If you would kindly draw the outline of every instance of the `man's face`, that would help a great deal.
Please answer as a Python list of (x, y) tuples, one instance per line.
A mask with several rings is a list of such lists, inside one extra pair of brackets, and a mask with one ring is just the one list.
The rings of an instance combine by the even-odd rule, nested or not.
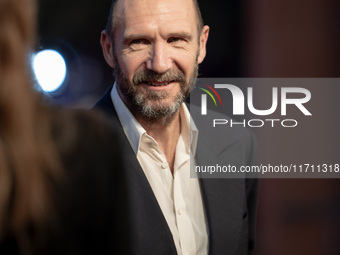
[(204, 27), (202, 34), (197, 28), (197, 18), (192, 0), (144, 0), (120, 0), (117, 7), (119, 16), (113, 39), (114, 48), (113, 57), (117, 85), (121, 96), (124, 102), (137, 117), (146, 117), (150, 119), (156, 119), (173, 115), (189, 94), (190, 87), (194, 85), (197, 75), (198, 64), (203, 61), (205, 54), (205, 45), (208, 34), (208, 28)]

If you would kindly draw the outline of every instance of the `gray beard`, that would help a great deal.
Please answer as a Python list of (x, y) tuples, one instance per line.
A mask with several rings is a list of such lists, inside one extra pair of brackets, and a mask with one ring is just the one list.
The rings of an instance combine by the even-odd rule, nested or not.
[[(135, 94), (133, 98), (133, 104), (138, 110), (139, 115), (145, 117), (149, 120), (154, 120), (161, 119), (173, 116), (179, 109), (181, 105), (185, 100), (186, 98), (183, 92), (181, 91), (177, 94), (174, 100), (170, 104), (166, 106), (162, 104), (161, 99), (165, 99), (168, 96), (166, 92), (161, 92), (155, 93), (152, 91), (148, 91), (148, 93), (146, 96), (142, 94)], [(151, 99), (158, 102), (152, 104), (148, 102)]]
[[(118, 63), (116, 63), (116, 68), (114, 69), (114, 73), (116, 80), (117, 87), (124, 96), (126, 100), (127, 106), (133, 115), (137, 118), (143, 118), (144, 120), (152, 123), (162, 121), (165, 123), (171, 121), (182, 104), (186, 100), (190, 93), (191, 89), (195, 87), (198, 71), (198, 67), (197, 62), (194, 68), (193, 74), (188, 84), (187, 83), (183, 72), (179, 70), (174, 71), (170, 71), (164, 74), (158, 74), (152, 71), (147, 70), (143, 70), (135, 74), (133, 78), (133, 84), (131, 85), (123, 73)], [(146, 95), (139, 92), (138, 88), (139, 84), (146, 80), (156, 80), (160, 82), (169, 80), (178, 82), (181, 88), (170, 104), (164, 105), (162, 100), (169, 97), (168, 92), (159, 92), (147, 90), (147, 94)]]

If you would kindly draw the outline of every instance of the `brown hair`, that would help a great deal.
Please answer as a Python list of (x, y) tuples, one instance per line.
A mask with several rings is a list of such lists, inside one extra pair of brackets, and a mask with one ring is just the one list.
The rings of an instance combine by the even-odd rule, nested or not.
[(33, 90), (28, 65), (28, 51), (34, 43), (35, 33), (35, 27), (36, 5), (35, 0), (0, 0), (0, 227), (0, 240), (7, 230), (18, 238), (19, 243), (25, 240), (25, 230), (29, 224), (37, 226), (42, 223), (46, 216), (52, 209), (47, 180), (58, 176), (60, 164), (53, 142), (47, 109), (43, 107), (39, 97)]
[[(117, 10), (116, 9), (118, 0), (113, 0), (111, 4), (111, 5), (107, 22), (105, 30), (108, 35), (108, 36), (112, 37), (113, 33), (114, 33), (115, 27), (117, 24), (116, 16), (117, 12)], [(193, 0), (194, 5), (196, 13), (197, 19), (197, 25), (199, 35), (202, 29), (204, 25), (203, 19), (200, 10), (199, 5), (197, 1), (198, 0)]]

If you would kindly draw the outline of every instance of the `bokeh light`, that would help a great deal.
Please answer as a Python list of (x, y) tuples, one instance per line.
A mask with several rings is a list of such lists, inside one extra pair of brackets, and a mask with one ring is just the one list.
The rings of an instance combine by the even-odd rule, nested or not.
[(33, 56), (32, 61), (33, 70), (37, 81), (43, 91), (48, 92), (53, 92), (57, 90), (61, 87), (65, 80), (67, 72), (67, 69), (65, 61), (62, 55), (58, 52), (54, 50), (48, 49), (50, 50), (44, 50), (39, 52)]

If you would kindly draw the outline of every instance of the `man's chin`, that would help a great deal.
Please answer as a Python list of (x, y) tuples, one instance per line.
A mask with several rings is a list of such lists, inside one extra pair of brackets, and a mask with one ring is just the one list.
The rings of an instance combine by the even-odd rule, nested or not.
[(158, 102), (149, 102), (139, 106), (138, 116), (143, 117), (149, 120), (160, 120), (166, 118), (170, 118), (174, 116), (178, 111), (181, 105), (181, 103), (177, 102), (165, 103), (162, 101)]
[(176, 104), (176, 102), (168, 100), (168, 98), (164, 98), (166, 99), (154, 99), (145, 101), (145, 104), (149, 106), (148, 107), (155, 109), (165, 109), (171, 107)]

